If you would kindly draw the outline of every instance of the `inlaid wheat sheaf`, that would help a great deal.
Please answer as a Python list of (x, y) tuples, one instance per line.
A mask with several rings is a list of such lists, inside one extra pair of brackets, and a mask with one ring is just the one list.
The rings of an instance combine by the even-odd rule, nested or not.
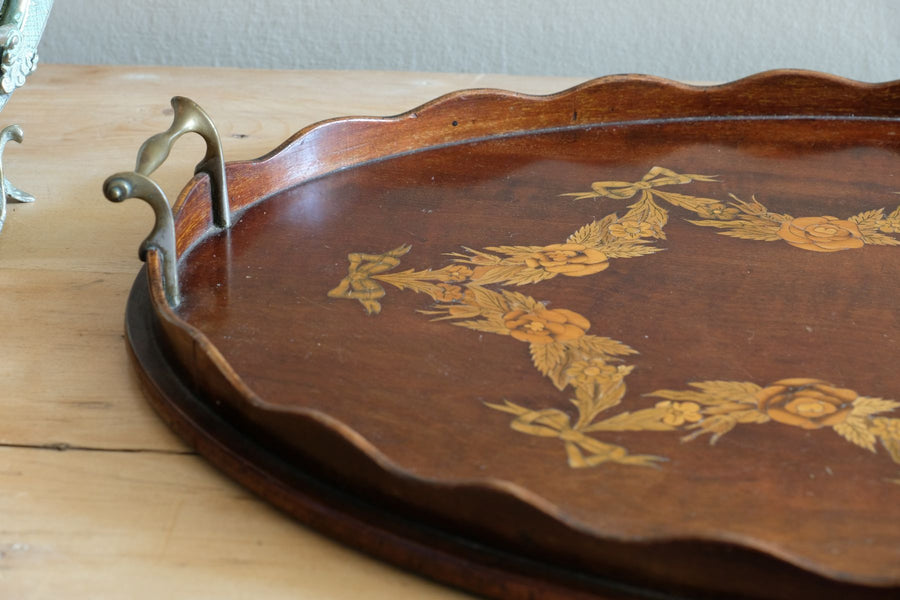
[(653, 407), (613, 413), (626, 397), (625, 378), (633, 371), (626, 358), (638, 352), (620, 341), (588, 333), (592, 325), (585, 316), (563, 308), (551, 308), (531, 297), (511, 289), (559, 277), (587, 277), (603, 272), (613, 260), (638, 257), (660, 252), (670, 205), (693, 213), (690, 224), (717, 229), (717, 234), (750, 240), (787, 243), (797, 249), (822, 253), (856, 251), (867, 245), (900, 245), (891, 234), (900, 233), (900, 206), (887, 214), (883, 208), (844, 218), (832, 216), (794, 216), (771, 212), (755, 198), (745, 202), (732, 194), (728, 202), (666, 191), (659, 188), (718, 180), (715, 176), (680, 173), (654, 166), (637, 182), (604, 181), (592, 183), (590, 191), (562, 194), (577, 200), (637, 198), (622, 216), (611, 213), (580, 228), (564, 241), (540, 246), (497, 246), (447, 253), (450, 263), (438, 269), (393, 271), (412, 247), (407, 244), (380, 254), (350, 253), (348, 274), (327, 296), (358, 300), (369, 315), (379, 314), (386, 284), (431, 296), (434, 304), (420, 313), (475, 331), (509, 336), (528, 345), (533, 365), (561, 392), (566, 392), (575, 410), (573, 414), (555, 407), (533, 410), (508, 401), (486, 404), (489, 408), (512, 415), (511, 427), (521, 433), (561, 440), (571, 467), (589, 467), (609, 462), (652, 467), (665, 458), (647, 454), (633, 454), (621, 445), (605, 442), (596, 437), (603, 432), (650, 431), (682, 431), (684, 441), (708, 434), (711, 444), (739, 425), (773, 423), (811, 430), (830, 429), (852, 443), (875, 453), (879, 443), (895, 463), (900, 463), (900, 419), (887, 416), (900, 406), (900, 402), (867, 396), (820, 379), (803, 377), (784, 379), (762, 385), (745, 381), (691, 381), (687, 390), (658, 390), (649, 395), (658, 399)]

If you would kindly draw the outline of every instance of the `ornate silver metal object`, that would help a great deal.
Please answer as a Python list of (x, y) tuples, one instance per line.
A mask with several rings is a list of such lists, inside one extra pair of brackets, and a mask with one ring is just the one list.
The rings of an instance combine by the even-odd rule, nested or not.
[(4, 6), (0, 15), (0, 90), (0, 110), (5, 105), (13, 91), (24, 84), (26, 77), (35, 70), (38, 62), (37, 46), (42, 35), (53, 4), (53, 0), (9, 0)]
[(139, 198), (150, 204), (155, 214), (155, 225), (149, 236), (143, 241), (139, 249), (139, 256), (142, 261), (146, 261), (147, 250), (153, 248), (161, 255), (164, 283), (167, 300), (172, 307), (181, 303), (177, 275), (177, 263), (174, 220), (170, 205), (163, 190), (148, 177), (166, 160), (175, 141), (186, 133), (193, 132), (198, 134), (205, 140), (207, 147), (205, 157), (196, 165), (195, 174), (206, 173), (210, 180), (211, 206), (213, 224), (221, 228), (230, 228), (230, 215), (224, 159), (220, 137), (212, 121), (205, 111), (190, 99), (182, 97), (174, 97), (171, 101), (174, 112), (173, 124), (168, 130), (150, 137), (139, 149), (134, 171), (117, 173), (107, 178), (103, 186), (104, 195), (111, 201), (120, 202), (129, 198)]
[[(4, 107), (13, 91), (24, 84), (26, 77), (34, 71), (38, 63), (37, 46), (45, 27), (54, 0), (6, 0), (0, 9), (0, 71), (0, 110)], [(7, 213), (6, 204), (8, 200), (20, 202), (34, 202), (34, 197), (20, 190), (11, 184), (3, 174), (2, 164), (0, 164), (0, 229), (2, 229)], [(5, 144), (10, 140), (22, 143), (23, 133), (19, 125), (11, 125), (0, 130), (0, 161)]]

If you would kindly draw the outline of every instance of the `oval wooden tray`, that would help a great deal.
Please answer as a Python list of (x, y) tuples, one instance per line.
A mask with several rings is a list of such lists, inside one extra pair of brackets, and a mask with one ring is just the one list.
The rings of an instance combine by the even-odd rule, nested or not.
[(197, 176), (174, 207), (181, 303), (174, 309), (166, 302), (159, 253), (151, 249), (128, 303), (127, 337), (149, 398), (165, 420), (217, 466), (299, 519), (367, 552), (439, 580), (491, 597), (522, 598), (736, 596), (777, 598), (896, 597), (900, 590), (900, 379), (895, 368), (900, 334), (896, 304), (900, 276), (900, 83), (867, 85), (809, 72), (769, 72), (723, 86), (696, 88), (647, 77), (610, 77), (544, 98), (484, 89), (458, 92), (394, 118), (341, 118), (308, 127), (263, 159), (226, 165), (233, 224), (226, 230), (211, 226), (207, 177)]

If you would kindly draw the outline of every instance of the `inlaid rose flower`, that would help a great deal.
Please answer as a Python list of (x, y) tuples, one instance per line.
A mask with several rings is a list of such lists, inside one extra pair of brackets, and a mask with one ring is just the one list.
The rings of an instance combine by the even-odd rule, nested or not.
[(861, 248), (864, 244), (857, 224), (848, 220), (842, 220), (829, 216), (819, 217), (800, 217), (784, 222), (776, 234), (791, 245), (802, 249), (820, 252), (832, 252), (850, 249)]
[(859, 395), (853, 390), (837, 387), (818, 379), (800, 378), (791, 378), (777, 381), (773, 384), (760, 390), (756, 395), (759, 410), (775, 421), (808, 429), (815, 429), (828, 426), (833, 426), (843, 422), (853, 409), (853, 402)]
[(566, 243), (562, 244), (551, 244), (525, 257), (525, 265), (531, 268), (541, 268), (552, 273), (570, 276), (587, 276), (605, 270), (609, 265), (609, 260), (606, 254), (596, 249), (587, 247), (583, 244)]
[(570, 341), (582, 337), (590, 326), (590, 322), (581, 315), (573, 311), (565, 309), (548, 309), (529, 311), (519, 309), (508, 312), (503, 316), (504, 326), (510, 330), (510, 335), (517, 340), (539, 344), (547, 344), (555, 342)]

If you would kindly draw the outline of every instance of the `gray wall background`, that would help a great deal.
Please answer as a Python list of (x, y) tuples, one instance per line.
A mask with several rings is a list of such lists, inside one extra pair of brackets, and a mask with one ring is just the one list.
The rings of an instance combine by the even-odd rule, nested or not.
[(871, 82), (900, 78), (900, 0), (544, 0), (161, 0), (130, 2), (123, 0), (56, 0), (41, 48), (41, 60), (54, 63), (222, 66), (297, 69), (360, 69), (495, 73), (589, 77), (615, 73), (638, 72), (691, 81), (727, 81), (766, 69), (785, 67), (813, 69)]

